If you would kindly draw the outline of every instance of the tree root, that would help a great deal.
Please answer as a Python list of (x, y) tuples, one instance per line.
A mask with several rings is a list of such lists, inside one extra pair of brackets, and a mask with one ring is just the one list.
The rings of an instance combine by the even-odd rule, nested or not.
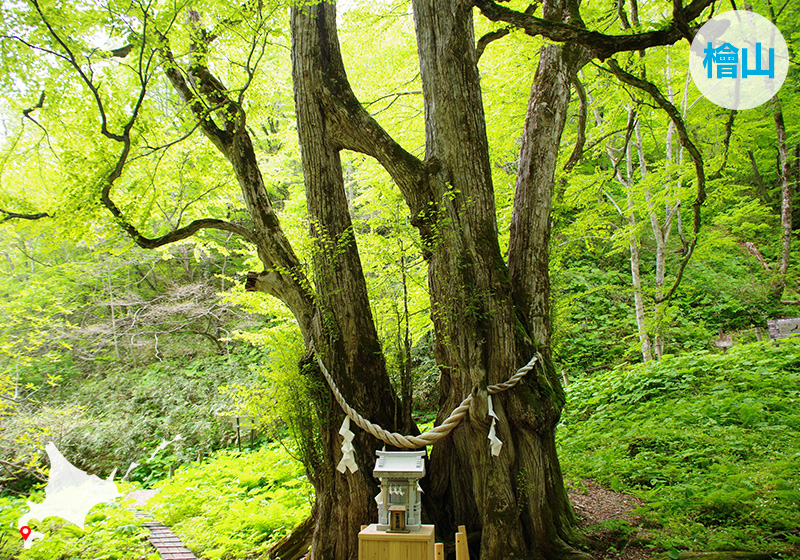
[(269, 549), (268, 556), (269, 560), (299, 560), (308, 554), (311, 544), (312, 536), (315, 524), (314, 516), (309, 516), (287, 535), (278, 541)]

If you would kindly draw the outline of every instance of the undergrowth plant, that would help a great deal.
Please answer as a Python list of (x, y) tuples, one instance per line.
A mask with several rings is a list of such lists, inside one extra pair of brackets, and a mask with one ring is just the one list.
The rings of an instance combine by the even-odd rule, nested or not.
[(160, 492), (146, 504), (156, 517), (181, 537), (185, 545), (209, 560), (260, 558), (274, 542), (286, 534), (310, 514), (312, 500), (312, 489), (305, 476), (303, 466), (292, 457), (286, 449), (277, 444), (251, 452), (220, 451), (201, 465), (185, 465), (177, 470), (174, 477), (159, 484)]
[(630, 367), (621, 367), (576, 382), (568, 388), (568, 402), (559, 432), (560, 452), (567, 476), (593, 479), (614, 490), (630, 492), (647, 501), (642, 513), (655, 528), (655, 545), (665, 549), (765, 551), (787, 555), (800, 555), (800, 348), (800, 341), (789, 339), (776, 348), (766, 342), (735, 347), (725, 354), (703, 351)]
[[(147, 530), (121, 500), (95, 506), (87, 515), (84, 530), (61, 518), (51, 517), (44, 520), (32, 520), (29, 524), (33, 530), (43, 533), (45, 538), (34, 540), (31, 549), (23, 550), (23, 541), (17, 528), (17, 520), (28, 511), (27, 500), (37, 503), (43, 502), (45, 496), (43, 490), (37, 490), (25, 499), (6, 495), (0, 497), (0, 560), (70, 560), (74, 559), (101, 560), (123, 559), (128, 560), (156, 560), (160, 558), (146, 540)], [(132, 489), (131, 485), (119, 484), (120, 490), (124, 493)]]

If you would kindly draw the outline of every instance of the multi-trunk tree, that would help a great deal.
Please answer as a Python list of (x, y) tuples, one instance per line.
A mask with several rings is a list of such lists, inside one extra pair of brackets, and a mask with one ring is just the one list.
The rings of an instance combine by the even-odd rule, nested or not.
[[(397, 143), (364, 107), (350, 87), (340, 51), (334, 2), (303, 2), (290, 6), (293, 91), (311, 236), (315, 243), (310, 274), (284, 233), (263, 179), (255, 138), (259, 107), (248, 99), (260, 87), (267, 45), (278, 35), (283, 10), (267, 2), (249, 2), (239, 10), (211, 2), (180, 6), (152, 2), (110, 3), (104, 10), (80, 9), (44, 0), (29, 0), (25, 6), (10, 6), (3, 41), (17, 52), (38, 55), (64, 72), (59, 85), (71, 99), (82, 99), (81, 115), (59, 115), (66, 120), (93, 118), (94, 150), (97, 167), (74, 197), (87, 196), (86, 204), (101, 205), (140, 247), (154, 248), (185, 239), (205, 229), (223, 230), (242, 237), (255, 248), (264, 270), (250, 276), (250, 287), (279, 298), (294, 313), (309, 353), (301, 366), (309, 384), (321, 385), (316, 359), (321, 357), (347, 401), (365, 417), (393, 431), (410, 424), (409, 413), (393, 392), (375, 328), (342, 173), (341, 152), (348, 149), (374, 158), (390, 175), (405, 200), (427, 264), (436, 357), (441, 373), (440, 421), (469, 393), (474, 394), (468, 419), (432, 449), (425, 491), (425, 511), (445, 539), (457, 524), (467, 524), (475, 553), (485, 559), (560, 558), (576, 555), (573, 516), (563, 484), (553, 436), (565, 398), (550, 359), (550, 292), (548, 265), (554, 173), (574, 76), (590, 60), (606, 61), (617, 76), (648, 92), (651, 83), (638, 83), (612, 60), (616, 53), (666, 45), (692, 36), (691, 26), (712, 0), (671, 3), (672, 18), (653, 30), (614, 36), (587, 29), (576, 1), (544, 0), (540, 10), (518, 11), (491, 0), (412, 0), (425, 113), (425, 155), (419, 158)], [(542, 35), (551, 41), (541, 48), (521, 138), (508, 254), (501, 252), (473, 22), (477, 13), (534, 37)], [(320, 560), (356, 558), (358, 526), (374, 519), (376, 486), (370, 470), (379, 442), (359, 431), (354, 442), (359, 472), (341, 475), (334, 468), (340, 456), (338, 430), (343, 416), (327, 390), (317, 392), (306, 460), (316, 494), (313, 558)], [(160, 232), (136, 203), (143, 183), (157, 193), (158, 173), (145, 173), (173, 143), (192, 140), (198, 130), (210, 141), (241, 190), (244, 218), (222, 205), (206, 205), (207, 215)], [(538, 351), (545, 360), (516, 387), (493, 400), (503, 452), (492, 458), (487, 442), (487, 386), (506, 379)], [(35, 115), (47, 109), (47, 95), (27, 108), (24, 117), (47, 129), (64, 151), (70, 136)], [(162, 146), (152, 145), (158, 109), (168, 130), (179, 116), (190, 125)], [(661, 96), (680, 132), (681, 144), (691, 145), (674, 108)], [(121, 39), (115, 48), (102, 50), (93, 45), (104, 36)], [(503, 32), (481, 40), (483, 49)], [(69, 162), (81, 161), (73, 150)]]

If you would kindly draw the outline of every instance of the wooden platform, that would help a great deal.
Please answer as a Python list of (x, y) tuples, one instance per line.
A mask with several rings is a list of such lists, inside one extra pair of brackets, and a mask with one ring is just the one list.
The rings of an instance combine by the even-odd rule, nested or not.
[(389, 533), (377, 530), (377, 524), (372, 524), (363, 529), (359, 534), (359, 560), (435, 560), (435, 534), (433, 525), (422, 525), (419, 531), (404, 533)]
[(197, 560), (196, 556), (189, 549), (185, 547), (180, 539), (168, 528), (162, 524), (156, 521), (150, 521), (142, 524), (150, 530), (150, 535), (149, 539), (151, 544), (157, 551), (163, 560)]
[(154, 519), (147, 513), (139, 509), (149, 498), (155, 495), (156, 491), (137, 491), (127, 496), (136, 500), (132, 508), (134, 512), (135, 517), (144, 521), (143, 526), (149, 529), (150, 533), (149, 538), (150, 543), (156, 550), (163, 560), (198, 560), (191, 550), (185, 547), (180, 539), (170, 529)]

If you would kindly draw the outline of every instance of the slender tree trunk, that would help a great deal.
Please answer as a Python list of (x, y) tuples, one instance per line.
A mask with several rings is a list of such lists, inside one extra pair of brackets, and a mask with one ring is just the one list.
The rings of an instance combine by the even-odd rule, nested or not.
[[(656, 304), (652, 329), (648, 329), (645, 312), (641, 282), (639, 241), (633, 236), (630, 246), (630, 256), (632, 283), (634, 291), (635, 312), (643, 360), (647, 362), (653, 360), (653, 351), (657, 359), (663, 355), (664, 340), (661, 331), (661, 318), (665, 304)], [(657, 298), (661, 293), (665, 277), (666, 237), (661, 228), (652, 200), (650, 189), (645, 187), (644, 196), (648, 206), (648, 215), (656, 245), (655, 262), (656, 266), (655, 287)], [(626, 170), (627, 176), (626, 187), (629, 218), (629, 224), (634, 228), (636, 221), (633, 187), (635, 183), (630, 145), (628, 145), (626, 151)], [(646, 180), (647, 168), (639, 118), (636, 116), (633, 124), (641, 181)], [(631, 21), (635, 27), (640, 25), (636, 0), (631, 0)], [(629, 29), (629, 25), (623, 20), (623, 29)], [(652, 346), (649, 332), (654, 333)], [(640, 61), (644, 56), (644, 52), (640, 51), (639, 55)], [(667, 61), (669, 69), (669, 56), (667, 52)], [(669, 88), (669, 76), (668, 72), (667, 81)], [(629, 120), (632, 114), (629, 108)], [(644, 75), (644, 66), (641, 73)], [(668, 129), (668, 137), (671, 129)]]
[[(772, 296), (774, 300), (780, 301), (786, 285), (786, 275), (788, 271), (790, 259), (791, 240), (793, 223), (792, 208), (793, 188), (791, 175), (792, 171), (789, 156), (789, 149), (781, 101), (776, 94), (771, 101), (776, 130), (778, 154), (778, 172), (781, 189), (781, 216), (782, 234), (781, 255), (780, 264), (777, 275), (773, 282), (772, 291)], [(777, 17), (772, 2), (768, 0), (767, 4), (771, 21), (776, 25)], [(794, 53), (790, 45), (789, 55), (793, 57)], [(748, 7), (752, 12), (752, 7)]]
[[(639, 242), (632, 232), (630, 246), (630, 256), (632, 284), (634, 295), (634, 303), (636, 320), (642, 355), (645, 362), (653, 360), (652, 347), (647, 325), (641, 280)], [(626, 169), (626, 179), (622, 179), (620, 171), (617, 178), (626, 186), (628, 219), (630, 227), (635, 227), (637, 222), (635, 208), (635, 201), (633, 189), (634, 178), (633, 173), (633, 166), (632, 149), (630, 143), (626, 147), (625, 155)], [(629, 119), (635, 119), (634, 110), (629, 108)]]
[[(652, 201), (652, 195), (649, 188), (645, 187), (644, 192), (645, 200), (648, 205), (648, 215), (656, 246), (655, 257), (655, 280), (654, 284), (656, 297), (661, 297), (665, 278), (666, 268), (666, 252), (667, 236), (662, 229), (655, 207)], [(650, 352), (652, 360), (653, 352), (656, 359), (662, 358), (664, 347), (664, 339), (662, 331), (662, 318), (666, 304), (662, 302), (655, 305), (652, 330), (653, 336), (653, 345)], [(647, 166), (644, 154), (644, 149), (640, 123), (638, 117), (634, 124), (635, 140), (641, 180), (645, 181), (647, 174)], [(639, 278), (639, 298), (642, 299), (641, 282)], [(629, 179), (629, 185), (633, 185), (634, 180), (632, 175)], [(639, 262), (638, 246), (635, 259)], [(631, 253), (631, 263), (633, 268), (634, 255)], [(646, 353), (643, 346), (643, 357)], [(639, 271), (635, 275), (639, 277)], [(637, 316), (637, 324), (639, 320)]]
[(120, 354), (118, 344), (118, 340), (116, 324), (116, 319), (114, 297), (111, 273), (109, 263), (107, 263), (107, 276), (109, 299), (109, 306), (111, 315), (112, 337), (116, 361), (120, 359)]
[(774, 299), (780, 300), (786, 285), (786, 276), (789, 267), (793, 219), (792, 214), (792, 199), (793, 193), (791, 177), (791, 170), (786, 131), (781, 103), (777, 95), (772, 100), (773, 114), (776, 128), (779, 166), (779, 178), (781, 189), (781, 220), (782, 230), (781, 259), (778, 274), (773, 282), (772, 293)]
[(638, 334), (642, 356), (644, 362), (652, 361), (653, 359), (651, 343), (646, 324), (640, 274), (640, 260), (638, 242), (633, 240), (630, 245), (630, 257), (632, 284), (634, 295), (634, 303)]
[[(634, 298), (634, 313), (637, 326), (637, 334), (640, 341), (640, 349), (643, 361), (652, 361), (653, 357), (650, 337), (648, 332), (641, 280), (641, 272), (639, 246), (639, 241), (632, 231), (629, 241), (629, 258), (631, 273), (631, 282)], [(637, 223), (637, 219), (635, 211), (635, 202), (633, 190), (633, 163), (630, 142), (624, 148), (624, 154), (615, 157), (615, 149), (609, 141), (606, 146), (606, 152), (612, 167), (616, 169), (616, 179), (625, 188), (626, 196), (626, 207), (625, 211), (610, 195), (606, 193), (607, 198), (611, 201), (619, 215), (628, 221), (629, 226), (634, 229)], [(628, 109), (628, 133), (635, 125), (633, 108)], [(595, 119), (598, 125), (603, 124), (603, 118), (598, 110), (594, 109)], [(623, 156), (625, 160), (625, 176), (620, 167)], [(591, 101), (591, 96), (587, 98)]]

